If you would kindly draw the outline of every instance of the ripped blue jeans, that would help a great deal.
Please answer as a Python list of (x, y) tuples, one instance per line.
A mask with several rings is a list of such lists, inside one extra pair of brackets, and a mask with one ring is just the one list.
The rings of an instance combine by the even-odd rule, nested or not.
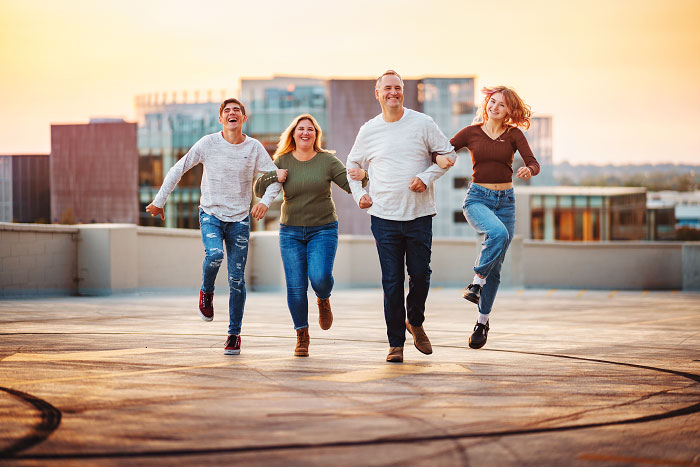
[(248, 217), (238, 222), (224, 222), (200, 209), (199, 216), (201, 234), (205, 252), (203, 264), (203, 276), (201, 290), (206, 293), (214, 292), (216, 277), (224, 258), (224, 252), (223, 248), (225, 243), (228, 271), (228, 281), (230, 290), (229, 301), (229, 327), (228, 334), (240, 334), (246, 296), (244, 272), (247, 258), (250, 233), (250, 218)]

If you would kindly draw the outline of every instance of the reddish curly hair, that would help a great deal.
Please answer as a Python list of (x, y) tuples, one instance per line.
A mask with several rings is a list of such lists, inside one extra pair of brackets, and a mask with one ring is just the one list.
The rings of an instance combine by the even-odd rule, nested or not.
[(527, 130), (530, 126), (530, 122), (532, 114), (530, 106), (526, 104), (514, 90), (505, 86), (497, 86), (493, 87), (484, 87), (481, 91), (485, 96), (484, 102), (480, 110), (484, 124), (488, 119), (488, 115), (486, 109), (488, 103), (491, 96), (497, 93), (501, 93), (508, 110), (508, 115), (503, 123), (505, 126), (516, 127), (521, 127)]

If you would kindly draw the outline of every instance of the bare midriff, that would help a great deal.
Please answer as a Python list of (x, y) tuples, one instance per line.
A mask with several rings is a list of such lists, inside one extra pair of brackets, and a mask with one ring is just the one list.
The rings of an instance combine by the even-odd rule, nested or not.
[(509, 189), (513, 188), (513, 184), (512, 182), (502, 183), (480, 183), (472, 182), (475, 183), (475, 184), (491, 190), (500, 191)]

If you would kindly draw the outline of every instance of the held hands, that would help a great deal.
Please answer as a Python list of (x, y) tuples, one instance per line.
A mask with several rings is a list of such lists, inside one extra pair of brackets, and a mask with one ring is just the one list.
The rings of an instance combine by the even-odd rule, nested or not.
[(360, 181), (364, 179), (366, 173), (364, 169), (358, 168), (352, 168), (347, 170), (348, 173), (351, 179), (356, 181)]
[(286, 181), (288, 171), (286, 170), (288, 169), (276, 169), (277, 177), (278, 182), (283, 183)]
[(420, 193), (425, 191), (426, 190), (426, 186), (421, 179), (417, 177), (413, 177), (409, 185), (409, 189), (412, 191)]
[(529, 167), (524, 166), (524, 167), (519, 168), (516, 174), (518, 178), (528, 179), (532, 177), (532, 173)]
[(447, 157), (443, 155), (437, 155), (435, 161), (438, 166), (442, 169), (447, 169), (451, 167), (455, 164), (455, 161), (453, 161)]
[(150, 213), (152, 217), (159, 215), (163, 221), (165, 218), (164, 213), (164, 209), (156, 206), (152, 203), (145, 208), (146, 212)]
[(257, 203), (251, 210), (251, 215), (257, 220), (261, 220), (265, 215), (268, 209), (266, 205), (262, 203)]
[(363, 195), (361, 199), (360, 198), (359, 207), (362, 209), (366, 209), (372, 206), (373, 203), (371, 198), (368, 194), (364, 194), (366, 195)]

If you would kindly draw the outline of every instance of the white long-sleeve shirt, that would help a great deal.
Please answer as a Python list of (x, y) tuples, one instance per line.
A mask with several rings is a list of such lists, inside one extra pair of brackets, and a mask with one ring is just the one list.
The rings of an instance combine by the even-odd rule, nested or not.
[[(446, 173), (447, 169), (441, 169), (438, 165), (431, 162), (431, 153), (435, 152), (446, 155), (454, 160), (456, 155), (452, 146), (430, 116), (404, 107), (404, 113), (401, 119), (395, 122), (386, 122), (381, 114), (365, 123), (360, 129), (346, 163), (348, 169), (357, 167), (366, 168), (369, 176), (369, 194), (373, 203), (368, 210), (369, 214), (383, 219), (405, 221), (428, 215), (436, 215), (433, 182)], [(367, 194), (360, 181), (354, 181), (348, 177), (353, 196), (358, 205), (363, 195)], [(420, 194), (408, 188), (413, 177), (418, 177), (426, 186), (426, 190)]]
[[(271, 158), (260, 142), (247, 136), (241, 144), (232, 144), (225, 140), (221, 131), (203, 137), (169, 170), (158, 193), (152, 203), (162, 209), (168, 197), (185, 173), (200, 162), (204, 167), (201, 182), (200, 209), (224, 222), (239, 222), (248, 216), (252, 193), (252, 183), (256, 173), (273, 171), (277, 169)], [(281, 184), (276, 182), (268, 187), (260, 202), (269, 206), (281, 190)]]

